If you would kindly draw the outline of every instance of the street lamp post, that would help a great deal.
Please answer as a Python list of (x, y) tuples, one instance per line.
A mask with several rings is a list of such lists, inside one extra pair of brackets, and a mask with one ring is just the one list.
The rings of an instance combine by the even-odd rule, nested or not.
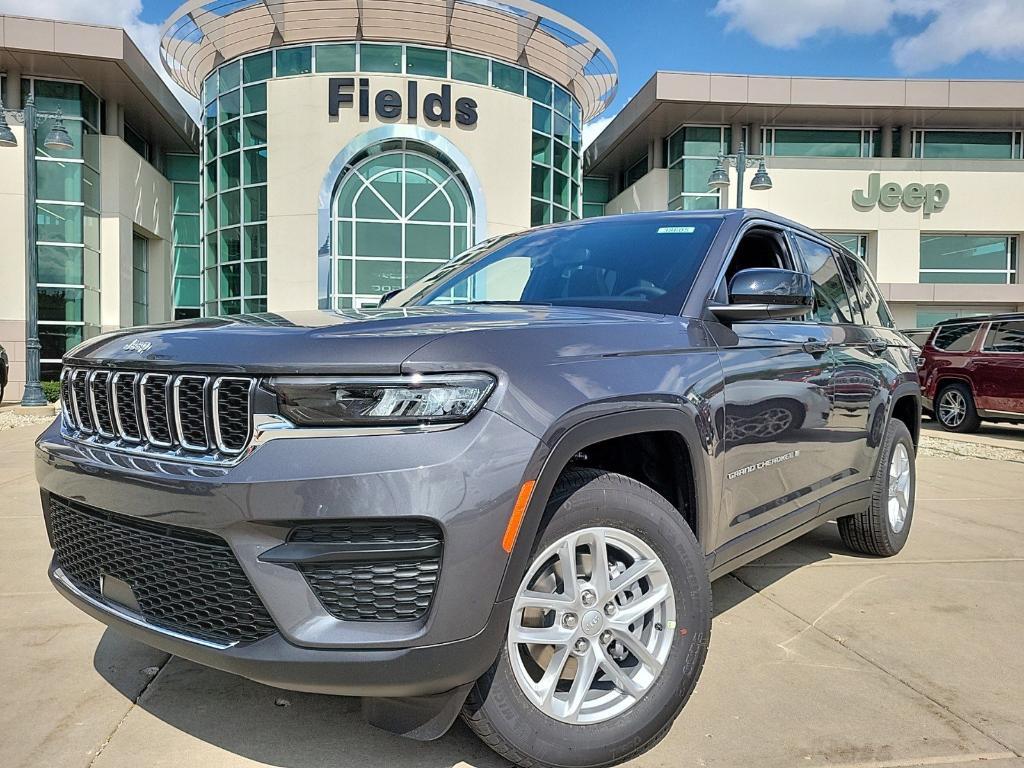
[(32, 95), (30, 93), (22, 110), (6, 110), (0, 97), (0, 147), (17, 147), (17, 140), (7, 121), (8, 115), (16, 121), (24, 124), (26, 136), (25, 145), (26, 179), (25, 186), (26, 208), (26, 377), (21, 406), (45, 406), (47, 402), (40, 383), (40, 353), (41, 347), (38, 336), (38, 262), (36, 252), (37, 231), (36, 188), (35, 131), (48, 120), (55, 121), (43, 143), (44, 148), (56, 150), (69, 150), (75, 146), (65, 127), (61, 110), (54, 112), (38, 112)]
[(766, 169), (764, 156), (760, 155), (754, 156), (748, 155), (745, 148), (745, 144), (741, 142), (737, 154), (733, 155), (718, 154), (718, 163), (708, 179), (708, 187), (715, 190), (728, 190), (730, 183), (727, 167), (734, 166), (737, 170), (737, 208), (743, 208), (744, 180), (746, 168), (757, 166), (757, 170), (751, 181), (750, 188), (754, 190), (766, 190), (772, 188), (773, 183)]

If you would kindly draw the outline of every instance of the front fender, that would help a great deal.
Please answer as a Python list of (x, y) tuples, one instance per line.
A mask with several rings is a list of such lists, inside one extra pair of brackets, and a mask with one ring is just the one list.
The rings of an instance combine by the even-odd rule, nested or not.
[(551, 428), (530, 462), (524, 480), (536, 478), (536, 483), (505, 571), (498, 598), (504, 600), (513, 597), (526, 572), (530, 555), (540, 535), (545, 509), (559, 476), (574, 456), (589, 445), (618, 437), (649, 432), (674, 432), (680, 435), (689, 453), (690, 464), (693, 469), (697, 522), (696, 537), (707, 555), (705, 532), (711, 531), (710, 518), (718, 507), (720, 483), (715, 482), (717, 437), (710, 421), (688, 402), (653, 405), (649, 402), (627, 403), (617, 402), (595, 403), (567, 414)]

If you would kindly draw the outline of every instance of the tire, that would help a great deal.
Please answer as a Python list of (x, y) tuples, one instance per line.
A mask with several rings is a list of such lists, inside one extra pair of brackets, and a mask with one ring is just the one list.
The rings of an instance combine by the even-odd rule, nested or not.
[(935, 398), (934, 416), (944, 430), (959, 433), (967, 433), (976, 432), (981, 424), (970, 388), (966, 384), (957, 382), (943, 385)]
[[(557, 552), (582, 552), (579, 542), (601, 530), (601, 550), (606, 552), (611, 569), (635, 567), (616, 560), (615, 536), (644, 548), (661, 567), (626, 590), (632, 597), (619, 608), (619, 620), (630, 622), (632, 601), (653, 596), (656, 583), (671, 590), (656, 610), (629, 624), (629, 631), (647, 637), (664, 659), (659, 673), (631, 697), (600, 667), (588, 690), (598, 701), (581, 707), (593, 706), (589, 721), (563, 714), (562, 720), (544, 710), (527, 695), (520, 677), (538, 646), (514, 643), (514, 627), (525, 626), (524, 609), (514, 607), (508, 636), (494, 665), (473, 685), (461, 717), (484, 742), (508, 761), (523, 767), (596, 768), (615, 765), (648, 751), (663, 738), (693, 691), (705, 660), (710, 637), (712, 608), (710, 583), (701, 548), (679, 512), (649, 487), (624, 476), (593, 469), (568, 470), (555, 487), (545, 513), (546, 524), (531, 554), (531, 563), (515, 599), (519, 602), (526, 588), (537, 589), (533, 576), (568, 560), (559, 559)], [(564, 658), (570, 658), (581, 632), (592, 632), (593, 648), (605, 660), (594, 664), (619, 664), (638, 679), (650, 669), (613, 640), (608, 647), (604, 641), (614, 627), (614, 608), (602, 607), (603, 595), (591, 610), (581, 607), (578, 627), (563, 645)], [(628, 705), (597, 723), (608, 698)], [(566, 620), (554, 613), (550, 631), (561, 632)], [(587, 588), (597, 580), (581, 583), (576, 593), (584, 606)], [(592, 622), (599, 620), (604, 630), (597, 634)], [(551, 688), (551, 702), (564, 689)], [(586, 663), (579, 658), (573, 679)], [(545, 551), (562, 546), (553, 556)], [(578, 572), (586, 578), (584, 563)], [(564, 693), (571, 700), (574, 688)], [(554, 577), (550, 583), (565, 585)], [(652, 620), (660, 615), (665, 623)]]
[[(870, 555), (888, 557), (900, 552), (908, 539), (913, 517), (916, 488), (915, 450), (909, 430), (902, 421), (891, 418), (886, 430), (873, 480), (872, 494), (867, 511), (838, 518), (837, 522), (843, 543), (853, 551)], [(894, 501), (889, 491), (895, 491), (899, 485), (904, 485), (902, 497), (906, 506), (901, 519), (898, 512), (893, 514), (891, 505), (900, 501), (898, 492)], [(906, 462), (905, 481), (901, 472), (894, 475), (894, 467), (900, 464), (901, 456)]]

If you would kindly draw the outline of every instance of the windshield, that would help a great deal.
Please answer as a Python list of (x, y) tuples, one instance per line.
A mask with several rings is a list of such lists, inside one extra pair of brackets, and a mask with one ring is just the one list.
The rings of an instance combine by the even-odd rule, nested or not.
[(720, 216), (656, 219), (644, 216), (631, 221), (620, 218), (547, 228), (491, 240), (465, 253), (387, 301), (386, 307), (471, 304), (533, 304), (623, 309), (662, 314), (677, 314), (720, 226)]

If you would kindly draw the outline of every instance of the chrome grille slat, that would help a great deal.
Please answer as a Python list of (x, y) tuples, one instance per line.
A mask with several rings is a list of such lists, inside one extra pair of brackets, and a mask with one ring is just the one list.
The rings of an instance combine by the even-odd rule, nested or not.
[(101, 367), (65, 368), (61, 374), (61, 398), (65, 415), (62, 427), (66, 436), (93, 445), (135, 454), (147, 454), (157, 458), (218, 464), (235, 463), (248, 446), (252, 436), (252, 402), (255, 380), (247, 377), (113, 370)]

